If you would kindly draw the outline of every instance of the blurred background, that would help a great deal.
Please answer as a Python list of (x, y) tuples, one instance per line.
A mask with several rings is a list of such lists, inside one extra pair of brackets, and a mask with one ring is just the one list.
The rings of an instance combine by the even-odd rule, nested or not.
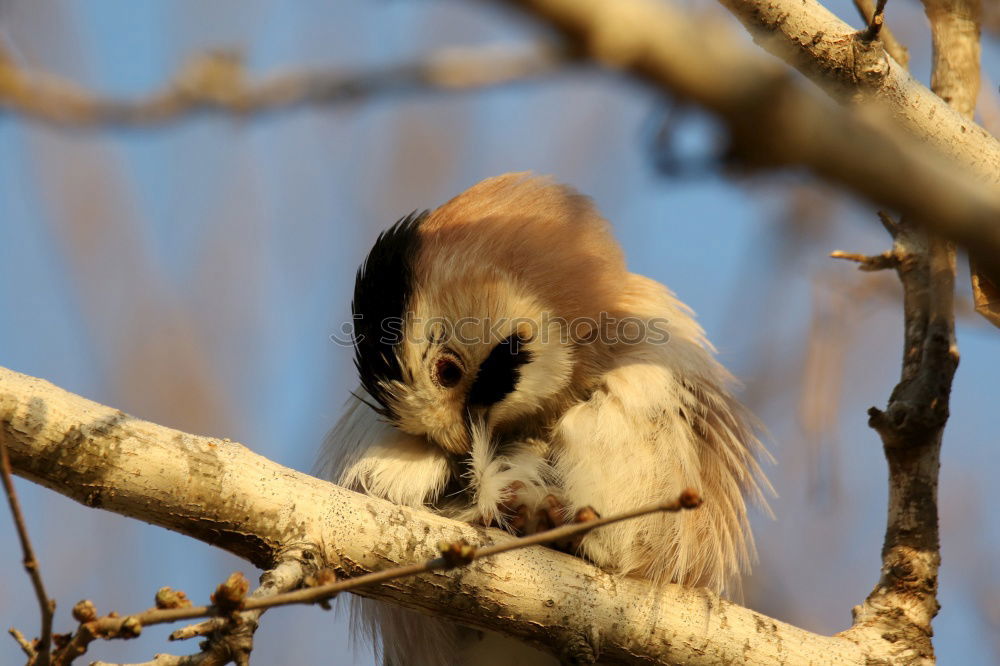
[[(894, 274), (864, 273), (826, 256), (834, 249), (878, 254), (890, 245), (871, 208), (797, 173), (749, 176), (731, 172), (718, 158), (719, 131), (710, 119), (612, 74), (569, 63), (499, 86), (438, 85), (407, 81), (405, 66), (435, 57), (466, 60), (447, 48), (487, 46), (500, 57), (530, 51), (551, 36), (524, 18), (486, 3), (419, 0), (283, 3), (259, 1), (0, 0), (0, 46), (17, 67), (48, 72), (106, 98), (146, 98), (176, 78), (194, 56), (218, 49), (240, 55), (249, 79), (290, 71), (318, 71), (374, 82), (328, 101), (264, 113), (193, 113), (142, 127), (67, 128), (0, 111), (0, 364), (152, 421), (199, 434), (231, 438), (284, 465), (309, 471), (324, 433), (335, 421), (355, 381), (350, 351), (329, 339), (347, 320), (355, 270), (379, 231), (412, 210), (436, 206), (482, 178), (517, 169), (550, 174), (592, 196), (616, 228), (632, 269), (667, 284), (695, 309), (725, 364), (745, 381), (744, 397), (770, 429), (776, 520), (754, 516), (760, 562), (747, 586), (746, 604), (783, 620), (826, 634), (849, 627), (851, 610), (877, 581), (885, 516), (886, 470), (878, 437), (866, 427), (866, 408), (884, 405), (900, 371), (901, 295)], [(997, 396), (1000, 333), (971, 312), (967, 270), (961, 266), (958, 334), (963, 361), (956, 376), (943, 457), (941, 496), (943, 563), (935, 643), (941, 664), (1000, 663), (1000, 525), (990, 509), (1000, 502)], [(91, 509), (17, 480), (50, 594), (59, 600), (56, 631), (69, 631), (72, 603), (91, 598), (101, 612), (146, 609), (162, 584), (184, 589), (199, 604), (231, 570), (260, 573), (230, 555), (159, 528)], [(267, 613), (256, 641), (255, 663), (371, 665), (371, 647), (353, 643), (345, 613), (293, 607)], [(36, 636), (38, 615), (6, 510), (0, 529), (0, 623)], [(888, 23), (911, 52), (913, 72), (927, 81), (930, 41), (920, 3), (901, 0), (889, 6)], [(993, 14), (987, 11), (979, 121), (995, 133), (1000, 126), (1000, 58)], [(158, 652), (190, 653), (196, 645), (167, 645), (168, 628), (150, 628), (135, 642), (94, 643), (87, 659), (146, 661)], [(696, 0), (690, 10), (729, 21), (740, 38), (746, 33), (715, 4)], [(15, 641), (0, 638), (0, 663), (21, 663)], [(861, 25), (852, 6), (838, 2), (830, 8), (856, 27)]]

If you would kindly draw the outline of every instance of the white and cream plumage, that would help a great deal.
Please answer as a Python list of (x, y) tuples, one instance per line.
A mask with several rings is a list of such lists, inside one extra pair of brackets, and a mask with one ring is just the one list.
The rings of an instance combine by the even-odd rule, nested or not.
[[(322, 473), (335, 482), (390, 501), (484, 524), (507, 525), (505, 507), (523, 504), (531, 515), (550, 493), (560, 499), (568, 516), (589, 505), (605, 516), (678, 495), (686, 487), (698, 489), (705, 501), (697, 511), (655, 515), (602, 528), (584, 537), (579, 553), (604, 568), (659, 583), (676, 582), (732, 593), (754, 555), (745, 500), (759, 500), (767, 485), (756, 460), (763, 452), (751, 415), (729, 392), (734, 379), (713, 357), (714, 351), (689, 310), (664, 285), (627, 271), (620, 247), (590, 200), (568, 187), (524, 173), (504, 175), (481, 182), (434, 211), (404, 218), (379, 238), (358, 274), (353, 305), (357, 326), (356, 359), (362, 387), (327, 440)], [(440, 620), (364, 600), (361, 612), (380, 639), (386, 665), (448, 666), (497, 663), (556, 663), (551, 657), (511, 641), (455, 627)]]

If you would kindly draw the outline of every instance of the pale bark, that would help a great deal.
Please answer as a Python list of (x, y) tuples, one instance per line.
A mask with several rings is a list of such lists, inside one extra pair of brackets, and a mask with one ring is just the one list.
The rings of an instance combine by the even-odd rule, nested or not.
[(873, 42), (870, 49), (860, 42), (854, 29), (831, 12), (816, 0), (719, 0), (741, 20), (758, 44), (789, 63), (838, 100), (877, 99), (888, 108), (894, 122), (977, 173), (983, 181), (994, 183), (1000, 179), (1000, 144), (992, 135), (911, 76), (905, 67), (886, 57), (879, 42)]
[[(311, 548), (341, 575), (348, 576), (434, 557), (439, 541), (464, 538), (474, 544), (484, 544), (510, 536), (363, 496), (273, 463), (234, 442), (188, 434), (140, 420), (62, 390), (43, 381), (0, 368), (0, 425), (9, 445), (15, 472), (83, 503), (154, 523), (216, 545), (267, 568), (288, 548)], [(671, 586), (654, 589), (643, 581), (614, 577), (580, 560), (545, 548), (533, 547), (477, 562), (467, 568), (395, 581), (367, 591), (369, 595), (475, 627), (492, 629), (559, 652), (568, 641), (597, 637), (606, 663), (685, 663), (864, 664), (874, 653), (846, 639), (816, 635), (728, 602), (705, 590)]]

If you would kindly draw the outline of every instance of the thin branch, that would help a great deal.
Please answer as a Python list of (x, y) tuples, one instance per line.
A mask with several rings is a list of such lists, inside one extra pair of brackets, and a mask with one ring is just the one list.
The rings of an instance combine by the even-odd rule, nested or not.
[(420, 62), (360, 73), (323, 70), (286, 72), (252, 80), (239, 53), (216, 51), (194, 56), (162, 89), (138, 99), (109, 99), (49, 73), (24, 69), (0, 48), (0, 109), (58, 126), (73, 127), (119, 127), (164, 125), (202, 111), (225, 112), (245, 117), (264, 114), (305, 104), (335, 104), (372, 96), (433, 90), (450, 91), (478, 89), (540, 78), (562, 69), (572, 58), (570, 54), (553, 46), (541, 45), (525, 48), (491, 45), (483, 47), (443, 49)]
[(29, 659), (29, 662), (37, 656), (35, 648), (19, 630), (12, 627), (8, 631), (18, 644)]
[(869, 15), (866, 20), (868, 20), (868, 25), (866, 29), (862, 34), (862, 39), (869, 42), (879, 38), (884, 22), (884, 9), (886, 4), (886, 0), (877, 0), (877, 3), (873, 11)]
[(50, 599), (46, 592), (39, 565), (34, 552), (12, 478), (11, 466), (6, 441), (6, 435), (0, 429), (0, 474), (21, 545), (23, 556), (23, 565), (30, 578), (40, 610), (41, 620), (41, 635), (36, 645), (31, 646), (15, 628), (9, 631), (28, 655), (30, 663), (36, 666), (48, 666), (50, 659), (50, 649), (52, 637), (52, 625), (55, 608), (55, 601)]
[[(261, 584), (253, 593), (249, 599), (265, 598), (293, 590), (304, 584), (312, 586), (316, 584), (313, 578), (316, 573), (318, 555), (309, 549), (296, 548), (291, 550), (282, 558), (277, 567), (266, 572), (261, 577)], [(169, 640), (176, 641), (214, 634), (225, 628), (229, 618), (215, 617), (206, 621), (176, 630), (170, 634)], [(257, 624), (265, 609), (240, 613), (241, 624), (253, 626), (251, 633), (256, 630)]]
[(851, 253), (840, 251), (835, 251), (830, 253), (831, 258), (847, 260), (857, 262), (859, 270), (871, 272), (876, 271), (896, 268), (899, 263), (899, 259), (891, 250), (878, 255), (866, 255), (855, 253)]
[[(68, 636), (53, 656), (54, 666), (67, 666), (85, 653), (92, 642), (98, 639), (131, 639), (140, 635), (144, 624), (158, 624), (180, 611), (192, 611), (192, 605), (185, 594), (165, 587), (156, 593), (156, 608), (136, 615), (122, 616), (114, 612), (99, 618), (93, 603), (88, 600), (81, 601), (73, 608), (73, 616), (80, 624), (77, 630)], [(263, 610), (240, 613), (239, 606), (244, 602), (249, 584), (241, 573), (236, 572), (220, 585), (212, 595), (213, 605), (206, 607), (218, 622), (210, 639), (204, 642), (200, 653), (177, 659), (189, 659), (191, 663), (224, 664), (232, 661), (241, 664), (247, 661), (253, 645), (252, 640)], [(260, 585), (250, 598), (266, 597), (298, 586), (306, 576), (301, 549), (291, 549), (275, 569), (262, 574)], [(158, 655), (158, 659), (169, 655)]]
[(904, 68), (908, 68), (909, 58), (909, 53), (906, 47), (899, 42), (888, 26), (884, 25), (884, 13), (885, 0), (879, 0), (878, 5), (873, 5), (872, 0), (854, 0), (854, 4), (862, 18), (868, 26), (864, 36), (866, 40), (870, 41), (876, 38), (880, 38), (887, 52)]
[[(245, 599), (237, 592), (227, 592), (233, 597), (227, 606), (219, 602), (220, 591), (232, 589), (243, 576), (235, 574), (212, 596), (217, 600), (213, 605), (181, 608), (158, 608), (122, 617), (114, 614), (82, 623), (65, 649), (56, 656), (57, 663), (68, 663), (85, 652), (87, 645), (95, 639), (135, 638), (143, 627), (202, 617), (230, 618), (239, 610), (240, 623), (249, 628), (242, 640), (209, 647), (204, 652), (220, 653), (215, 658), (226, 658), (221, 663), (239, 659), (237, 655), (248, 656), (252, 646), (251, 638), (260, 616), (267, 609), (286, 605), (324, 603), (343, 592), (351, 592), (415, 575), (465, 566), (480, 559), (527, 547), (555, 542), (564, 542), (610, 524), (659, 512), (676, 512), (699, 507), (703, 500), (690, 488), (671, 501), (657, 503), (619, 514), (564, 526), (478, 548), (463, 541), (440, 543), (441, 556), (421, 562), (387, 569), (348, 579), (281, 593), (259, 592), (267, 587), (263, 584), (254, 595)], [(205, 623), (184, 633), (184, 637), (221, 629), (213, 623)]]

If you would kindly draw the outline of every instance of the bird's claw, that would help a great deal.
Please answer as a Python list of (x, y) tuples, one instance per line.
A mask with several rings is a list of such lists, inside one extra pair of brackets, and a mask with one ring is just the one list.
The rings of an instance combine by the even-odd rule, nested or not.
[[(526, 486), (520, 481), (515, 481), (505, 488), (504, 496), (509, 498), (500, 505), (501, 512), (507, 519), (507, 527), (509, 531), (520, 536), (535, 534), (567, 524), (588, 522), (600, 517), (597, 511), (589, 506), (581, 507), (569, 518), (569, 512), (563, 502), (553, 494), (549, 494), (533, 509), (526, 503), (519, 501), (518, 495)], [(555, 548), (564, 552), (575, 553), (579, 550), (583, 534), (557, 541), (550, 544)]]

